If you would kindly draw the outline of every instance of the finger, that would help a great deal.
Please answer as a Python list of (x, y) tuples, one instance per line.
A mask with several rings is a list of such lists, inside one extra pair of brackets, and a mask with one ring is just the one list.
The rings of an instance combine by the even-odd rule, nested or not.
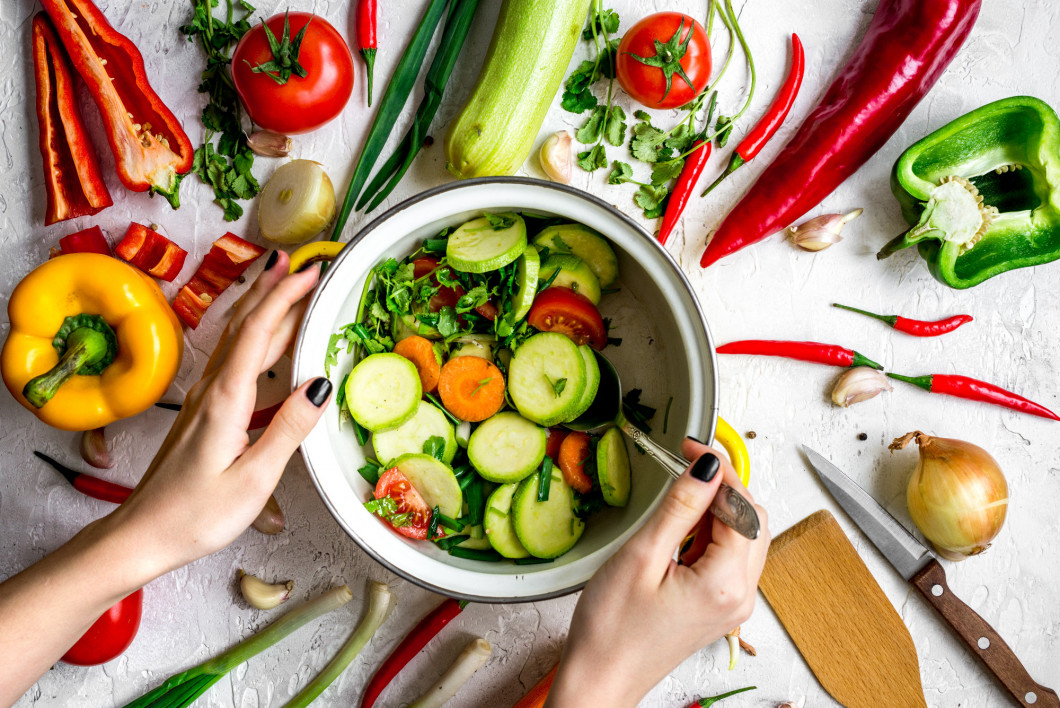
[[(737, 547), (749, 545), (750, 541), (732, 529), (715, 519), (712, 526), (712, 536), (713, 542), (728, 546)], [(725, 464), (722, 469), (724, 482), (746, 498), (749, 502), (754, 503), (753, 497), (743, 485), (738, 475), (730, 464)], [(714, 450), (693, 438), (685, 438), (682, 444), (682, 452), (689, 459), (694, 459), (705, 452)]]
[(308, 306), (309, 298), (305, 296), (286, 314), (275, 330), (261, 368), (259, 374), (271, 368), (284, 354), (291, 354), (294, 339)]
[(327, 378), (319, 377), (303, 384), (290, 395), (257, 441), (240, 457), (240, 466), (246, 474), (251, 475), (255, 484), (260, 483), (271, 489), (279, 479), (288, 460), (319, 420), (332, 391), (332, 384)]
[(659, 570), (669, 566), (673, 553), (706, 511), (717, 491), (723, 476), (718, 472), (728, 464), (714, 452), (709, 450), (700, 455), (671, 486), (658, 508), (634, 538), (634, 542), (646, 544), (651, 563)]

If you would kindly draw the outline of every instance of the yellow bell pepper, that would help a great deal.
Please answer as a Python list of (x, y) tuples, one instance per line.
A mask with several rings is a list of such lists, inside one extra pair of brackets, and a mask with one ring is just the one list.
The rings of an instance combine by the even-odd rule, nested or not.
[(117, 259), (94, 253), (61, 255), (41, 265), (24, 278), (11, 294), (8, 306), (10, 330), (0, 355), (0, 374), (12, 395), (46, 424), (65, 430), (86, 430), (101, 427), (149, 408), (165, 393), (177, 373), (183, 352), (183, 330), (162, 292), (150, 277)]

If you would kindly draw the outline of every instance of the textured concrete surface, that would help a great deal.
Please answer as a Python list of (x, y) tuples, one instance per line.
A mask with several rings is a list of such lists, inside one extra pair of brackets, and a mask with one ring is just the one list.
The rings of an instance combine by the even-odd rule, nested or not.
[[(1004, 275), (964, 293), (935, 283), (911, 252), (878, 264), (873, 253), (904, 226), (887, 185), (889, 167), (905, 145), (987, 100), (1025, 92), (1060, 104), (1059, 6), (1049, 0), (988, 1), (967, 47), (894, 138), (814, 213), (867, 209), (839, 245), (818, 255), (798, 252), (777, 236), (704, 272), (697, 265), (702, 242), (818, 97), (869, 22), (876, 0), (828, 0), (788, 3), (748, 0), (742, 16), (759, 65), (760, 89), (751, 114), (761, 112), (783, 77), (789, 31), (798, 31), (807, 48), (807, 77), (790, 122), (774, 145), (706, 200), (694, 200), (669, 247), (698, 290), (718, 342), (750, 337), (833, 341), (854, 347), (902, 373), (962, 373), (993, 381), (1056, 409), (1060, 406), (1060, 263)], [(1006, 695), (838, 509), (795, 451), (802, 442), (832, 457), (906, 524), (903, 491), (916, 454), (886, 454), (889, 439), (913, 429), (970, 440), (992, 451), (1009, 477), (1012, 499), (1007, 525), (985, 555), (946, 567), (953, 590), (994, 625), (1041, 684), (1060, 686), (1060, 562), (1056, 500), (1060, 494), (1060, 428), (1056, 423), (904, 387), (848, 410), (833, 407), (827, 398), (836, 371), (807, 364), (741, 357), (721, 359), (722, 414), (742, 432), (752, 431), (753, 492), (769, 509), (775, 534), (819, 508), (831, 508), (906, 623), (917, 646), (928, 705), (939, 708), (1009, 706)], [(57, 665), (19, 702), (19, 706), (102, 706), (126, 703), (167, 676), (212, 656), (268, 622), (277, 613), (249, 610), (238, 598), (234, 580), (238, 567), (274, 579), (294, 578), (298, 601), (342, 580), (354, 587), (354, 602), (236, 669), (199, 701), (202, 706), (281, 706), (332, 656), (361, 614), (365, 577), (388, 581), (398, 597), (398, 610), (357, 662), (319, 700), (320, 705), (351, 705), (382, 658), (439, 598), (391, 576), (359, 551), (330, 517), (295, 458), (276, 493), (289, 519), (285, 533), (269, 539), (249, 530), (227, 549), (149, 584), (141, 633), (125, 656), (98, 668)], [(179, 282), (186, 280), (213, 240), (228, 230), (256, 239), (254, 208), (235, 225), (225, 224), (208, 188), (190, 177), (183, 186), (181, 211), (121, 188), (108, 150), (100, 155), (116, 205), (97, 217), (43, 228), (44, 188), (31, 105), (33, 89), (28, 43), (30, 19), (39, 6), (29, 0), (0, 2), (0, 38), (8, 65), (0, 84), (0, 302), (62, 235), (98, 222), (116, 242), (130, 220), (161, 223), (191, 254)], [(77, 436), (44, 427), (5, 394), (0, 397), (0, 578), (7, 577), (55, 548), (110, 506), (79, 495), (29, 455), (35, 447), (77, 463)], [(474, 633), (493, 642), (495, 654), (453, 702), (462, 706), (509, 706), (556, 661), (576, 597), (527, 605), (471, 607), (396, 680), (384, 703), (397, 706), (423, 691)], [(728, 672), (724, 642), (703, 649), (654, 689), (642, 704), (659, 708), (686, 705), (691, 697), (756, 684), (759, 690), (725, 704), (766, 707), (806, 694), (809, 706), (832, 705), (764, 601), (743, 630), (760, 654)], [(153, 84), (199, 143), (197, 79), (202, 57), (176, 30), (189, 16), (189, 2), (99, 0), (107, 17), (142, 49)], [(346, 183), (368, 125), (360, 76), (356, 95), (339, 121), (297, 141), (293, 156), (322, 161), (338, 186)], [(172, 414), (155, 410), (108, 428), (117, 465), (106, 477), (135, 484), (163, 436)], [(880, 311), (928, 318), (968, 311), (977, 321), (940, 340), (917, 340), (827, 306), (837, 300)], [(487, 43), (498, 3), (485, 1), (434, 125), (448, 124), (468, 93)], [(200, 371), (240, 287), (234, 287), (187, 338), (185, 362), (167, 400), (180, 400)], [(382, 47), (376, 71), (381, 88), (421, 10), (418, 0), (380, 2)], [(389, 204), (448, 180), (438, 143), (419, 157)], [(602, 196), (637, 217), (630, 187), (607, 187), (603, 173), (575, 172), (575, 185)], [(648, 12), (673, 8), (702, 15), (704, 2), (614, 1), (626, 28)], [(352, 20), (347, 1), (310, 4), (348, 36)], [(559, 110), (558, 100), (540, 134), (579, 127), (579, 119)], [(743, 75), (736, 65), (723, 86), (722, 111), (736, 106)], [(262, 403), (281, 397), (288, 372), (279, 366), (275, 380), (262, 379)], [(99, 116), (84, 95), (85, 117), (95, 137), (101, 137)], [(280, 161), (260, 158), (254, 172), (263, 183)], [(259, 3), (265, 15), (287, 6), (272, 1)], [(625, 149), (609, 148), (609, 158), (624, 158)], [(542, 176), (532, 159), (524, 173)]]

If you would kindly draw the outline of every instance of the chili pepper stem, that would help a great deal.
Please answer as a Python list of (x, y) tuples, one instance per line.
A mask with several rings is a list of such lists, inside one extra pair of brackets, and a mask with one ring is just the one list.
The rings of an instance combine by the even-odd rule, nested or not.
[(929, 392), (932, 390), (932, 376), (927, 376), (911, 377), (889, 372), (885, 375), (891, 378), (909, 383), (919, 387)]
[(59, 361), (51, 370), (30, 380), (23, 389), (23, 395), (32, 405), (39, 409), (52, 399), (62, 385), (73, 376), (86, 367), (103, 360), (108, 351), (107, 339), (103, 333), (86, 327), (81, 327), (74, 330), (67, 338), (67, 347)]
[(897, 316), (893, 315), (888, 316), (874, 313), (837, 303), (833, 303), (833, 307), (846, 310), (867, 316), (879, 320), (888, 324), (892, 327), (894, 327), (897, 321)]
[(854, 351), (853, 360), (851, 367), (867, 366), (879, 370), (883, 370), (883, 366), (868, 358), (856, 351)]
[(367, 96), (367, 105), (371, 108), (373, 96), (373, 84), (374, 64), (377, 48), (362, 48), (360, 52), (366, 65)]
[(746, 162), (738, 153), (733, 152), (729, 162), (724, 171), (719, 175), (717, 179), (702, 192), (700, 196), (705, 197), (725, 179), (734, 172)]

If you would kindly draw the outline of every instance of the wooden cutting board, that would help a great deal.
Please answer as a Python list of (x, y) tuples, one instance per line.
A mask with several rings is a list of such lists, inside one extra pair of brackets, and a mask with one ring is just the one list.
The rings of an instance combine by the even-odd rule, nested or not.
[(909, 631), (830, 512), (822, 509), (773, 539), (759, 587), (819, 681), (835, 699), (848, 708), (877, 708), (881, 706), (926, 707), (916, 651)]

